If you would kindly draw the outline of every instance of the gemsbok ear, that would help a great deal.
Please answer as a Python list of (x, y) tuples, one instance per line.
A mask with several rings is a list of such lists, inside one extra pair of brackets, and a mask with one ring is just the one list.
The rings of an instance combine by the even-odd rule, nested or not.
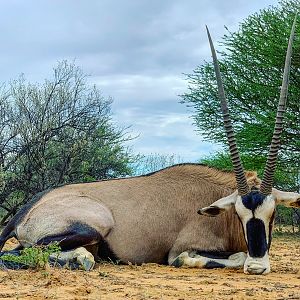
[(274, 188), (272, 188), (272, 194), (275, 199), (276, 203), (276, 204), (280, 204), (285, 206), (287, 207), (291, 207), (300, 208), (300, 194), (292, 192), (286, 192), (278, 190)]
[(228, 210), (234, 205), (235, 205), (238, 195), (238, 191), (235, 191), (234, 193), (226, 197), (224, 197), (216, 201), (209, 206), (198, 210), (198, 214), (212, 217), (216, 216)]

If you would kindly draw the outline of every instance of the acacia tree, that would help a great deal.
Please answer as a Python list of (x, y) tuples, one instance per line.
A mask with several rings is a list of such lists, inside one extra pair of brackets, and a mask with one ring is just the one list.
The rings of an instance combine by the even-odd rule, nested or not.
[(96, 87), (87, 85), (86, 77), (79, 68), (65, 61), (58, 64), (54, 71), (53, 78), (41, 84), (30, 84), (22, 77), (3, 86), (0, 91), (0, 162), (1, 172), (0, 205), (1, 223), (16, 212), (20, 205), (24, 204), (35, 194), (45, 189), (66, 183), (88, 181), (127, 175), (131, 172), (129, 165), (132, 157), (123, 143), (130, 138), (125, 131), (112, 124), (110, 107), (112, 100), (104, 98)]
[[(286, 0), (279, 2), (278, 7), (270, 7), (250, 16), (241, 23), (237, 32), (228, 31), (220, 43), (219, 61), (230, 110), (235, 129), (237, 141), (241, 152), (246, 155), (256, 155), (264, 158), (260, 164), (264, 164), (274, 129), (274, 123), (280, 88), (286, 51), (290, 30), (296, 11), (300, 11), (300, 0)], [(182, 102), (195, 108), (194, 118), (199, 130), (205, 139), (226, 144), (224, 131), (212, 62), (205, 62), (204, 64), (196, 68), (192, 74), (187, 75), (189, 86), (188, 91), (182, 95)], [(299, 174), (300, 164), (300, 37), (300, 21), (298, 17), (296, 36), (294, 44), (289, 90), (288, 103), (285, 121), (285, 129), (282, 136), (282, 149), (279, 160), (282, 169), (298, 169), (295, 173)], [(294, 189), (299, 186), (299, 175), (294, 178)]]

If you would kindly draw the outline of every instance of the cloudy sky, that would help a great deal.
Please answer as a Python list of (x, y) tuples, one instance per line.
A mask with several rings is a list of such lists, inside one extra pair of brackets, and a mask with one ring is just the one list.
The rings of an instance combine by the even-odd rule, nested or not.
[(60, 60), (67, 59), (75, 62), (90, 76), (89, 80), (100, 88), (105, 96), (111, 96), (114, 100), (113, 107), (114, 119), (120, 126), (131, 126), (131, 133), (140, 137), (132, 142), (133, 151), (145, 154), (155, 153), (175, 154), (185, 161), (193, 161), (216, 150), (218, 146), (203, 141), (196, 132), (190, 117), (191, 113), (184, 105), (180, 104), (178, 95), (186, 91), (187, 86), (183, 73), (190, 73), (198, 65), (210, 58), (209, 49), (205, 32), (205, 24), (209, 25), (214, 40), (218, 41), (225, 32), (224, 25), (232, 31), (236, 30), (239, 24), (245, 17), (270, 5), (276, 5), (277, 0), (127, 0), (4, 0), (0, 0), (0, 20), (1, 36), (0, 59), (1, 67), (0, 82), (12, 80), (23, 73), (28, 80), (39, 82), (50, 76), (52, 69)]

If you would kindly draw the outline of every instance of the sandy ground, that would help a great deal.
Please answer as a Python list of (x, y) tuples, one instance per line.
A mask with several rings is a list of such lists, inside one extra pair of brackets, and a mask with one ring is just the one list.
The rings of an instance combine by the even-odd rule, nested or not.
[(272, 273), (266, 276), (252, 275), (245, 275), (241, 270), (217, 269), (213, 270), (177, 268), (152, 264), (147, 264), (140, 266), (131, 265), (97, 264), (94, 270), (90, 272), (53, 269), (34, 271), (0, 271), (0, 299), (175, 299), (179, 300), (188, 299), (300, 299), (300, 235), (292, 237), (278, 237), (274, 239), (271, 249), (271, 261)]

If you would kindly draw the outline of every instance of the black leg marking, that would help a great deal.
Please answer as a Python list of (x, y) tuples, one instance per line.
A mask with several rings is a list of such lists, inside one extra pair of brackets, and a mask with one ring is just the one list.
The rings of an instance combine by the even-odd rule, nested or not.
[(20, 250), (16, 249), (15, 249), (8, 251), (4, 251), (0, 252), (0, 257), (4, 255), (9, 255), (20, 256)]
[(209, 261), (205, 264), (204, 268), (208, 269), (219, 268), (223, 268), (227, 267), (223, 264), (213, 261)]
[(119, 262), (118, 258), (111, 249), (108, 244), (97, 231), (93, 228), (87, 225), (82, 223), (76, 222), (71, 225), (64, 233), (56, 235), (47, 236), (41, 239), (36, 243), (39, 245), (47, 245), (52, 242), (59, 242), (59, 246), (61, 247), (62, 251), (66, 251), (74, 249), (81, 247), (89, 246), (93, 244), (98, 244), (98, 253), (93, 253), (94, 257), (97, 254), (98, 257), (103, 260), (107, 260), (115, 262)]
[(67, 266), (68, 269), (71, 270), (76, 270), (80, 269), (80, 264), (74, 260), (72, 261), (66, 261), (64, 260), (51, 257), (49, 257), (49, 265), (52, 267), (65, 268)]
[(113, 251), (112, 250), (108, 244), (104, 239), (101, 239), (101, 241), (99, 243), (98, 253), (98, 257), (103, 260), (107, 260), (109, 261), (116, 262), (120, 263), (120, 261)]
[(229, 256), (236, 253), (237, 252), (223, 251), (207, 251), (197, 250), (194, 252), (198, 255), (213, 259), (228, 259)]
[(17, 250), (13, 249), (15, 250), (5, 251), (0, 252), (0, 269), (11, 269), (15, 270), (22, 269), (28, 269), (28, 266), (24, 264), (20, 263), (3, 260), (1, 258), (2, 256), (9, 255), (20, 256), (20, 250)]
[(98, 243), (102, 239), (100, 234), (93, 228), (85, 224), (77, 222), (71, 225), (65, 232), (60, 234), (47, 236), (41, 239), (37, 243), (37, 245), (47, 245), (52, 242), (59, 242), (59, 245), (63, 251), (71, 250), (83, 246)]

